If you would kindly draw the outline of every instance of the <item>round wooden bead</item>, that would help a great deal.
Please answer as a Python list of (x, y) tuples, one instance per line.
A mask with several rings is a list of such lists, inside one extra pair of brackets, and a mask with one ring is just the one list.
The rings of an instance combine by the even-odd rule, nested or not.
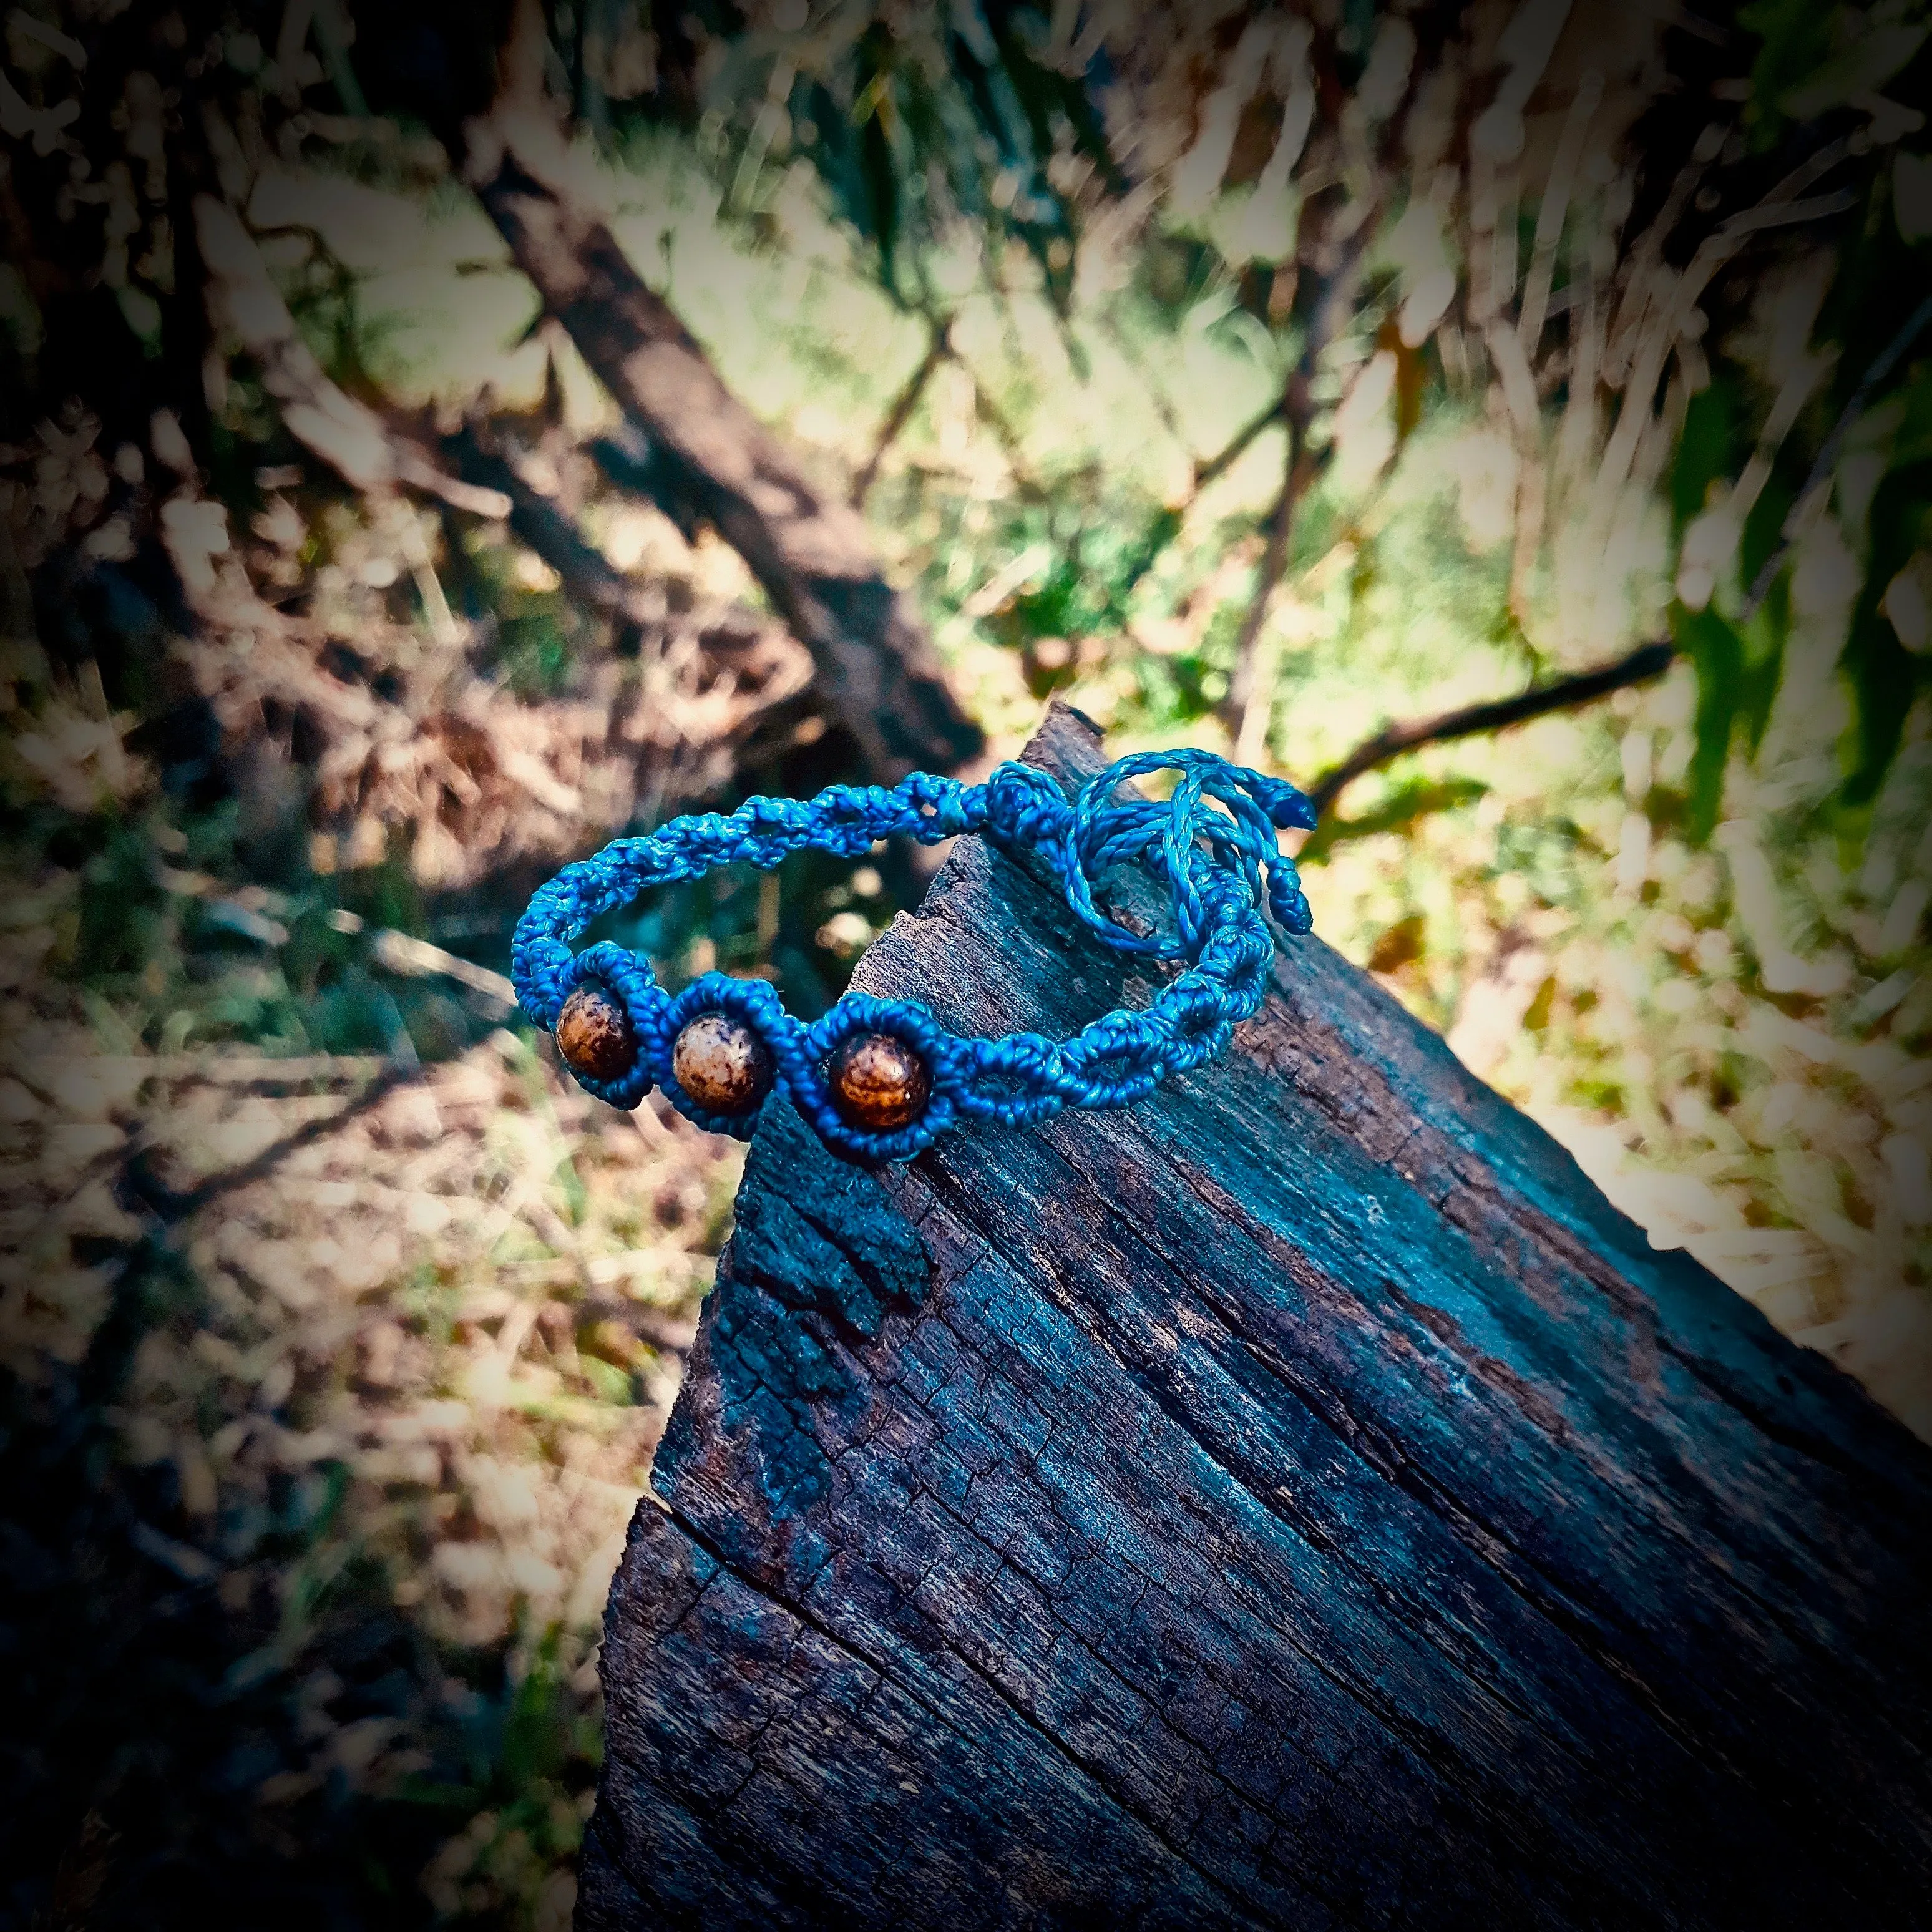
[(923, 1058), (904, 1040), (886, 1033), (849, 1034), (832, 1054), (826, 1072), (834, 1107), (848, 1126), (870, 1132), (889, 1132), (910, 1124), (923, 1113), (931, 1094), (931, 1076)]
[(574, 1074), (606, 1082), (617, 1080), (629, 1070), (635, 1059), (636, 1044), (628, 1016), (604, 988), (587, 982), (579, 986), (566, 1000), (556, 1023), (554, 1036), (560, 1053)]
[(733, 1117), (751, 1112), (764, 1100), (773, 1082), (773, 1064), (767, 1046), (754, 1030), (724, 1013), (715, 1012), (701, 1015), (681, 1029), (674, 1045), (671, 1070), (684, 1092), (708, 1112)]

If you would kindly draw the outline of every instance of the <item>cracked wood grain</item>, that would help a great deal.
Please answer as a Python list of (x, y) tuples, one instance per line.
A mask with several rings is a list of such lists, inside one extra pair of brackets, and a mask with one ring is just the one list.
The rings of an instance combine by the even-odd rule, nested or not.
[[(604, 1657), (609, 1750), (584, 1856), (579, 1925), (620, 1927), (1895, 1927), (1932, 1920), (1932, 1453), (1682, 1254), (1654, 1252), (1539, 1130), (1462, 1070), (1439, 1042), (1317, 940), (1285, 948), (1270, 998), (1226, 1056), (1132, 1109), (950, 1136), (908, 1166), (874, 1174), (840, 1163), (777, 1103), (752, 1144), (734, 1237), (610, 1599)], [(866, 989), (919, 995), (962, 1030), (1066, 1031), (1145, 987), (1143, 966), (1093, 944), (1024, 862), (962, 841), (917, 914), (902, 918), (861, 965)], [(1077, 714), (1056, 710), (1028, 754), (1064, 777), (1096, 768), (1099, 748)]]

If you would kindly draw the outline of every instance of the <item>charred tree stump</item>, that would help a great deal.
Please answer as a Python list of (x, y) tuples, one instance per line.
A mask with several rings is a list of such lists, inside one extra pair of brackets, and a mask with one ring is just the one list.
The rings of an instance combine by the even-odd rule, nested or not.
[[(580, 1927), (1899, 1927), (1932, 1922), (1932, 1452), (1682, 1253), (1654, 1252), (1559, 1150), (1360, 974), (1312, 939), (1284, 950), (1270, 1000), (1228, 1055), (1130, 1110), (949, 1136), (907, 1168), (872, 1174), (836, 1161), (788, 1109), (769, 1108), (751, 1153), (734, 1238), (614, 1589), (604, 1653), (608, 1750), (580, 1881)], [(1135, 965), (1096, 946), (1023, 865), (968, 840), (862, 967), (870, 988), (924, 997), (956, 1028), (1066, 1031), (1135, 990)], [(1083, 721), (1057, 712), (1029, 754), (1064, 775), (1096, 763)]]

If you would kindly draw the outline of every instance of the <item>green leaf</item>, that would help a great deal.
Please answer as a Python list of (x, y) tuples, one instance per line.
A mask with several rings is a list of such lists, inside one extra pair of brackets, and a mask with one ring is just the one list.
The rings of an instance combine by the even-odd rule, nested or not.
[(1746, 730), (1750, 753), (1754, 758), (1760, 747), (1781, 682), (1786, 644), (1791, 626), (1791, 598), (1789, 573), (1780, 573), (1742, 634), (1741, 717)]
[(1842, 802), (1856, 808), (1875, 799), (1902, 742), (1908, 714), (1924, 679), (1922, 662), (1907, 651), (1879, 607), (1892, 579), (1932, 531), (1932, 460), (1922, 460), (1894, 468), (1882, 480), (1873, 498), (1869, 520), (1870, 548), (1864, 580), (1840, 662), (1851, 687), (1854, 706), (1850, 770), (1841, 792)]
[(1774, 142), (1784, 117), (1780, 104), (1825, 63), (1832, 51), (1832, 10), (1814, 0), (1756, 0), (1738, 11), (1738, 23), (1763, 40), (1750, 74), (1754, 94), (1745, 116), (1753, 126), (1751, 146), (1761, 152)]
[(1734, 472), (1739, 434), (1739, 404), (1736, 382), (1720, 376), (1691, 398), (1686, 414), (1670, 482), (1674, 527), (1679, 531), (1704, 508), (1709, 484)]
[(632, 1378), (628, 1372), (596, 1357), (586, 1354), (580, 1358), (580, 1365), (597, 1399), (608, 1406), (629, 1406), (635, 1400)]
[(1880, 88), (1912, 60), (1931, 31), (1925, 26), (1894, 22), (1874, 27), (1857, 34), (1846, 48), (1826, 61), (1798, 86), (1786, 91), (1778, 102), (1784, 112), (1800, 122), (1810, 120), (1858, 94)]
[(1695, 748), (1690, 767), (1686, 835), (1694, 844), (1706, 841), (1718, 822), (1734, 730), (1748, 702), (1744, 645), (1736, 629), (1710, 608), (1694, 612), (1675, 602), (1671, 611), (1671, 628), (1676, 643), (1696, 669), (1698, 691), (1694, 721)]

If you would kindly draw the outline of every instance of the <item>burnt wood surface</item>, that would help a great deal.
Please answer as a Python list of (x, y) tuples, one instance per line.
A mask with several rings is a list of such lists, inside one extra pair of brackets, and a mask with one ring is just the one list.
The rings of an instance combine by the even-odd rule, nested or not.
[(982, 752), (983, 736), (955, 700), (931, 641), (907, 599), (886, 580), (860, 513), (839, 494), (812, 478), (794, 452), (733, 396), (674, 311), (638, 275), (606, 224), (520, 158), (508, 120), (479, 124), (471, 143), (472, 184), (522, 270), (630, 422), (650, 440), (655, 463), (674, 479), (681, 505), (710, 521), (740, 554), (782, 618), (812, 654), (826, 700), (856, 740), (871, 778), (888, 783), (916, 769), (954, 771)]
[[(909, 1166), (874, 1173), (833, 1160), (788, 1108), (770, 1106), (750, 1154), (735, 1232), (611, 1594), (606, 1628), (607, 1757), (581, 1872), (579, 1927), (1607, 1927), (1894, 1928), (1932, 1922), (1932, 1452), (1681, 1252), (1655, 1252), (1544, 1132), (1462, 1069), (1438, 1039), (1316, 938), (1285, 944), (1270, 998), (1228, 1055), (1130, 1109), (949, 1136)], [(1145, 988), (1024, 865), (969, 839), (861, 964), (866, 988), (920, 996), (959, 1029), (1064, 1032)], [(1064, 775), (1098, 763), (1083, 720), (1057, 711), (1029, 754)]]

